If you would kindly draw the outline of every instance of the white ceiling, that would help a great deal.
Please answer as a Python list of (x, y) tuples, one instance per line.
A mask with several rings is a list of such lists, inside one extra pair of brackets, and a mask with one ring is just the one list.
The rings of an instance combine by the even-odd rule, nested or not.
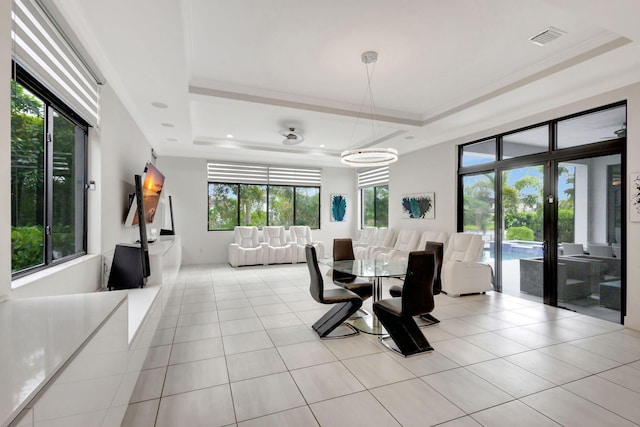
[[(44, 0), (62, 14), (108, 84), (112, 86), (159, 155), (201, 157), (210, 159), (340, 166), (339, 153), (345, 149), (366, 146), (394, 146), (402, 154), (471, 134), (544, 111), (571, 101), (640, 81), (640, 3), (636, 0), (599, 1), (569, 0), (336, 0), (314, 1), (288, 0), (112, 0), (108, 1)], [(367, 85), (366, 69), (359, 56), (369, 49), (379, 53), (372, 80), (373, 97), (377, 118), (372, 127), (368, 102), (362, 107)], [(551, 25), (567, 33), (542, 48), (527, 39)], [(304, 143), (284, 147), (280, 130), (291, 126), (304, 135)], [(153, 107), (153, 102), (166, 104), (168, 108)]]

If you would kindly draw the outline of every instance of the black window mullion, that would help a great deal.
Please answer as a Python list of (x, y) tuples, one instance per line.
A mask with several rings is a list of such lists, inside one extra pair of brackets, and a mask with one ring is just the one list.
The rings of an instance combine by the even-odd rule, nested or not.
[(44, 167), (45, 175), (45, 186), (44, 190), (45, 206), (44, 216), (45, 258), (45, 264), (51, 264), (53, 257), (53, 241), (52, 237), (53, 215), (53, 153), (54, 149), (53, 144), (53, 128), (54, 122), (53, 118), (54, 114), (53, 108), (48, 104), (45, 108), (45, 139), (44, 143), (45, 161)]
[(296, 207), (297, 199), (297, 187), (295, 186), (293, 186), (293, 225), (298, 225), (297, 222), (297, 211)]
[(377, 195), (378, 187), (376, 186), (374, 186), (373, 197), (374, 224), (377, 228), (378, 225), (377, 210), (377, 199), (378, 201)]
[(502, 264), (502, 251), (498, 249), (502, 247), (502, 238), (504, 230), (502, 228), (504, 212), (503, 207), (503, 200), (502, 196), (503, 180), (502, 170), (496, 169), (494, 171), (494, 198), (495, 202), (494, 221), (494, 262), (495, 266), (494, 270), (495, 278), (495, 286), (497, 291), (502, 292), (502, 270), (500, 267)]
[(266, 216), (265, 220), (266, 226), (270, 226), (270, 199), (269, 195), (270, 191), (270, 185), (266, 185)]
[(241, 214), (240, 210), (241, 204), (240, 206), (241, 196), (240, 192), (241, 190), (241, 184), (236, 184), (237, 188), (237, 218), (236, 223), (239, 227), (240, 225), (240, 218)]

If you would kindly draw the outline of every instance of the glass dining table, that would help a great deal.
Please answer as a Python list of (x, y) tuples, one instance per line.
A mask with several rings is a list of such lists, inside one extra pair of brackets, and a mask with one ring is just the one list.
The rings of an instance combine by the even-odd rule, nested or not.
[[(372, 283), (373, 289), (372, 299), (374, 303), (382, 298), (382, 279), (394, 277), (397, 278), (402, 277), (406, 274), (407, 261), (401, 261), (374, 259), (357, 259), (353, 260), (329, 261), (325, 263), (338, 272), (349, 274), (360, 277), (373, 279)], [(352, 323), (355, 328), (362, 332), (377, 335), (384, 335), (386, 332), (373, 312), (371, 314), (360, 318), (353, 319)]]

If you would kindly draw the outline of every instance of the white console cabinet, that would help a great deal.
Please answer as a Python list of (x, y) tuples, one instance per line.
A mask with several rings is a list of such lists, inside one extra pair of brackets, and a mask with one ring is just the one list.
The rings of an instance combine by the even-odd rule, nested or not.
[[(0, 304), (0, 317), (2, 328), (0, 348), (3, 362), (0, 366), (0, 376), (2, 384), (0, 391), (0, 426), (104, 426), (108, 416), (113, 417), (113, 406), (127, 370), (128, 362), (128, 307), (126, 290), (107, 293), (92, 293), (13, 300)], [(120, 411), (126, 410), (127, 397)]]
[(0, 427), (84, 427), (88, 426), (119, 427), (122, 421), (172, 287), (175, 282), (181, 263), (181, 249), (179, 236), (163, 236), (149, 248), (151, 273), (145, 288), (8, 300), (0, 304)]

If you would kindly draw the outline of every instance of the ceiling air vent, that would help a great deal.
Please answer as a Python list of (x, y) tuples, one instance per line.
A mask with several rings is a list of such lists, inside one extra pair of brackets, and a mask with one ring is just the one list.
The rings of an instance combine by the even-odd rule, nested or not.
[(541, 32), (529, 38), (530, 41), (536, 45), (543, 46), (552, 41), (558, 38), (566, 32), (554, 27), (549, 27)]

